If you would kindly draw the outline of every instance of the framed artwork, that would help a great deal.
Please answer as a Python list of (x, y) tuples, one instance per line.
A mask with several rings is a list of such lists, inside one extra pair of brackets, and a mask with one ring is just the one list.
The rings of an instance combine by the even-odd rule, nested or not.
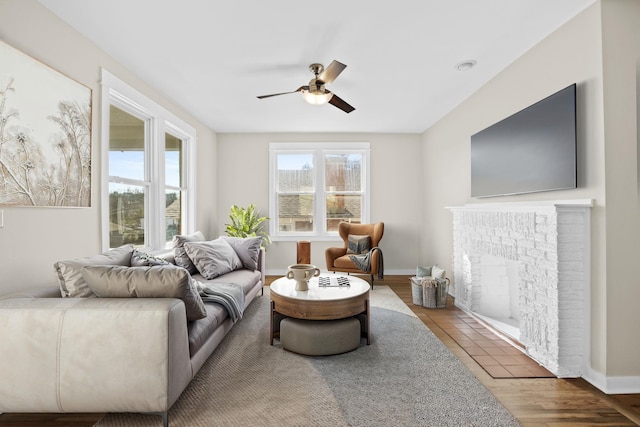
[(0, 205), (16, 206), (63, 207), (89, 207), (91, 202), (91, 89), (83, 85), (10, 46), (0, 40)]

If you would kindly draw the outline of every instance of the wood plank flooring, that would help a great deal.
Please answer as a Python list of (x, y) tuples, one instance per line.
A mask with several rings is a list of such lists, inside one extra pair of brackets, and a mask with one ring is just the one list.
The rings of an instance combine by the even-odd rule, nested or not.
[[(582, 379), (532, 378), (494, 378), (448, 334), (455, 330), (450, 328), (451, 324), (438, 325), (438, 318), (442, 319), (442, 310), (458, 310), (450, 305), (446, 309), (432, 310), (413, 305), (409, 276), (386, 276), (384, 280), (375, 285), (388, 285), (435, 334), (525, 427), (614, 426), (619, 427), (640, 425), (640, 394), (620, 395), (606, 395)], [(103, 414), (0, 414), (0, 427), (32, 427), (91, 427), (101, 418)], [(269, 277), (266, 283), (270, 283), (276, 277)]]
[(384, 284), (389, 286), (433, 332), (525, 427), (612, 426), (633, 426), (640, 425), (640, 394), (618, 395), (606, 395), (584, 380), (580, 379), (536, 378), (492, 378), (437, 322), (440, 310), (459, 310), (449, 306), (445, 309), (431, 310), (412, 304), (411, 288), (408, 276), (385, 276)]

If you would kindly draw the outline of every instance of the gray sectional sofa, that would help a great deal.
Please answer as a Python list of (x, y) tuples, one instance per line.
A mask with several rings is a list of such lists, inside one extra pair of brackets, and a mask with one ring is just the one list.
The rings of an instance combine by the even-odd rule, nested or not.
[[(82, 281), (81, 276), (90, 279), (102, 295), (91, 294), (86, 297), (65, 297), (65, 288), (62, 284), (0, 296), (0, 412), (39, 412), (54, 413), (77, 412), (140, 412), (161, 414), (167, 426), (167, 412), (236, 322), (230, 316), (224, 305), (212, 302), (189, 300), (193, 293), (185, 299), (184, 290), (193, 292), (195, 280), (210, 289), (231, 283), (239, 285), (243, 295), (242, 312), (262, 291), (265, 279), (264, 252), (259, 247), (256, 255), (255, 247), (250, 259), (239, 267), (236, 260), (233, 270), (209, 279), (195, 271), (184, 281), (184, 270), (174, 265), (185, 252), (171, 251), (161, 256), (172, 265), (129, 267), (134, 257), (130, 256), (127, 266), (126, 253), (106, 254), (56, 264), (57, 275)], [(152, 294), (173, 276), (183, 277), (173, 298)], [(129, 276), (126, 287), (113, 288), (122, 277), (133, 272), (138, 276), (133, 287)], [(190, 303), (204, 309), (197, 320), (187, 320)], [(163, 277), (155, 286), (148, 286), (154, 275)], [(204, 241), (199, 249), (210, 249)], [(124, 288), (132, 295), (121, 295)], [(110, 292), (121, 293), (111, 298)], [(204, 240), (200, 234), (194, 240)]]

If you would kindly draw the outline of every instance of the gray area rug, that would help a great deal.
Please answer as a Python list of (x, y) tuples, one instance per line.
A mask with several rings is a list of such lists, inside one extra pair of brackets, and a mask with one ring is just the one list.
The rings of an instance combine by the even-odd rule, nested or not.
[[(371, 346), (366, 346), (363, 339), (360, 348), (346, 354), (326, 357), (305, 357), (283, 350), (279, 345), (269, 346), (269, 289), (252, 304), (169, 412), (170, 427), (195, 426), (490, 426), (519, 426), (518, 422), (387, 286), (376, 286), (371, 295)], [(127, 414), (107, 414), (97, 425), (101, 427), (122, 426), (162, 426), (159, 415)]]

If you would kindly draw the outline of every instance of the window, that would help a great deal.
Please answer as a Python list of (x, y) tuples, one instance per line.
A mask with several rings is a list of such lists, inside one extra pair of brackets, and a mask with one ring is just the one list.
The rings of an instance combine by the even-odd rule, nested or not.
[(194, 194), (193, 185), (195, 130), (106, 71), (102, 69), (102, 122), (109, 125), (103, 126), (103, 164), (103, 218), (102, 223), (104, 248), (114, 248), (128, 243), (154, 250), (165, 248), (175, 234), (192, 233), (194, 225)]
[(270, 143), (270, 186), (271, 190), (269, 210), (270, 218), (270, 235), (276, 240), (296, 239), (302, 237), (321, 239), (328, 237), (334, 238), (337, 232), (339, 222), (365, 223), (369, 222), (369, 202), (368, 183), (369, 143)]

